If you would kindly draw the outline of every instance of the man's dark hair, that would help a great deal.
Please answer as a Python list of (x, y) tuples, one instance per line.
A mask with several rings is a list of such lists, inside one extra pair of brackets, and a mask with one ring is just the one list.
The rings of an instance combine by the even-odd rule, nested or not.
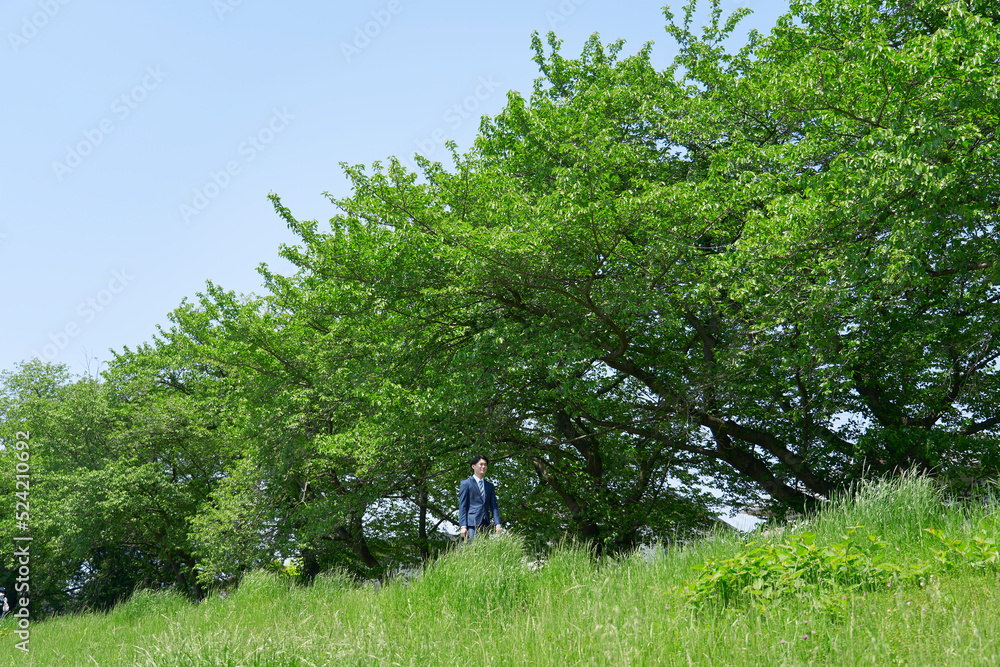
[(476, 455), (471, 459), (469, 463), (470, 467), (475, 465), (481, 460), (485, 461), (489, 466), (489, 461), (487, 457), (480, 455)]

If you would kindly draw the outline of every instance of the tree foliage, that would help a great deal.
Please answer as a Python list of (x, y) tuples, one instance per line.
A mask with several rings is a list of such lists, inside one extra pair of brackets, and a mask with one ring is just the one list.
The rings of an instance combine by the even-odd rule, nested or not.
[[(10, 425), (33, 420), (56, 446), (42, 460), (71, 494), (52, 502), (52, 516), (67, 517), (74, 503), (101, 508), (62, 533), (71, 568), (148, 555), (151, 581), (173, 568), (176, 584), (194, 590), (287, 557), (298, 558), (307, 577), (334, 565), (368, 575), (425, 558), (447, 542), (446, 529), (455, 519), (457, 486), (471, 453), (490, 455), (507, 524), (541, 543), (569, 534), (604, 550), (685, 537), (710, 525), (718, 504), (703, 485), (720, 489), (729, 505), (802, 509), (866, 478), (914, 468), (954, 480), (980, 479), (998, 473), (1000, 321), (997, 124), (1000, 65), (1000, 19), (986, 0), (816, 0), (795, 2), (769, 35), (752, 34), (737, 52), (725, 49), (747, 9), (725, 17), (717, 1), (702, 32), (693, 31), (695, 4), (666, 19), (679, 55), (666, 71), (651, 65), (652, 44), (626, 57), (623, 43), (588, 40), (579, 58), (566, 58), (555, 35), (531, 39), (541, 76), (527, 97), (512, 91), (501, 113), (483, 119), (475, 144), (447, 166), (418, 158), (419, 174), (396, 161), (344, 168), (354, 186), (328, 225), (298, 219), (272, 194), (275, 210), (300, 240), (280, 252), (296, 269), (288, 276), (261, 266), (265, 294), (241, 296), (211, 284), (195, 303), (183, 303), (157, 345), (118, 356), (103, 381), (70, 384), (51, 368), (7, 377)], [(101, 553), (81, 534), (100, 535)]]
[[(202, 594), (196, 571), (196, 556), (187, 523), (209, 496), (232, 454), (226, 434), (225, 419), (214, 406), (214, 378), (192, 365), (179, 366), (169, 349), (146, 346), (134, 353), (126, 350), (102, 377), (71, 378), (64, 367), (32, 362), (3, 374), (0, 401), (3, 428), (0, 441), (9, 446), (17, 431), (30, 432), (31, 584), (38, 612), (108, 607), (131, 594), (136, 587), (171, 585), (196, 598)], [(4, 468), (3, 494), (13, 509), (13, 450), (8, 447), (0, 453)], [(14, 515), (6, 516), (0, 527), (5, 541), (25, 531), (15, 529)]]

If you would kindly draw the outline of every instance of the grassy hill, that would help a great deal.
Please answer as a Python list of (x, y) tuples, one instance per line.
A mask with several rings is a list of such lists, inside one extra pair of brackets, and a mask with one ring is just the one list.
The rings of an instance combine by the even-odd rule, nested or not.
[(445, 555), (409, 581), (360, 585), (332, 572), (307, 588), (271, 573), (254, 573), (236, 591), (195, 604), (169, 592), (141, 592), (109, 613), (60, 617), (32, 624), (29, 655), (16, 650), (11, 618), (0, 623), (0, 638), (15, 665), (299, 666), (320, 665), (983, 665), (1000, 664), (1000, 566), (996, 543), (1000, 525), (994, 502), (968, 507), (945, 503), (928, 479), (912, 478), (864, 487), (854, 499), (835, 502), (807, 522), (750, 535), (721, 535), (684, 547), (642, 550), (626, 558), (593, 562), (586, 551), (569, 546), (554, 549), (541, 564), (529, 560), (517, 536), (497, 537)]

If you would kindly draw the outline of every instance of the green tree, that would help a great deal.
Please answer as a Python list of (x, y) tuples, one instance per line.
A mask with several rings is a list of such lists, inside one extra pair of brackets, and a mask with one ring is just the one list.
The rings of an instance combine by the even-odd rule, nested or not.
[[(37, 440), (40, 515), (53, 606), (82, 599), (107, 601), (138, 580), (201, 594), (203, 587), (292, 556), (308, 578), (333, 565), (367, 576), (417, 562), (448, 542), (444, 528), (457, 519), (456, 489), (472, 453), (488, 454), (507, 523), (542, 544), (568, 533), (605, 550), (683, 537), (708, 526), (718, 503), (701, 486), (714, 485), (732, 505), (808, 506), (864, 477), (915, 468), (955, 480), (998, 473), (1000, 322), (998, 122), (1000, 23), (994, 4), (984, 1), (819, 0), (795, 3), (768, 36), (755, 34), (735, 53), (725, 49), (746, 10), (725, 17), (715, 1), (707, 27), (695, 34), (693, 2), (666, 26), (680, 53), (664, 72), (651, 65), (651, 44), (626, 57), (623, 44), (588, 40), (579, 58), (566, 58), (555, 35), (531, 41), (541, 76), (528, 97), (513, 92), (497, 117), (484, 118), (475, 144), (448, 167), (418, 158), (419, 174), (395, 161), (345, 169), (354, 186), (328, 227), (298, 219), (272, 194), (276, 211), (300, 239), (280, 252), (296, 269), (286, 277), (261, 266), (265, 295), (240, 296), (214, 285), (172, 314), (175, 325), (152, 345), (120, 354), (101, 378), (69, 379), (63, 369), (34, 364), (4, 378), (2, 442), (29, 428)], [(0, 452), (6, 485), (13, 459)]]
[[(410, 394), (393, 383), (378, 384), (371, 377), (374, 348), (367, 348), (361, 331), (352, 337), (325, 315), (302, 308), (299, 300), (312, 301), (315, 297), (273, 276), (272, 295), (265, 298), (241, 297), (210, 284), (198, 307), (184, 306), (171, 315), (179, 326), (172, 336), (188, 345), (190, 354), (226, 369), (227, 378), (234, 391), (229, 409), (239, 430), (244, 459), (219, 489), (195, 523), (207, 577), (222, 576), (286, 557), (299, 558), (307, 578), (336, 565), (366, 576), (380, 573), (387, 567), (416, 562), (441, 545), (444, 537), (432, 529), (449, 516), (448, 503), (435, 480), (443, 474), (435, 455), (434, 426), (421, 415)], [(417, 433), (426, 447), (417, 454), (403, 442)]]
[[(203, 594), (197, 575), (194, 546), (189, 535), (189, 522), (208, 497), (233, 454), (227, 441), (225, 421), (214, 407), (217, 377), (210, 370), (179, 366), (171, 351), (161, 346), (147, 346), (118, 356), (103, 376), (71, 378), (63, 367), (31, 362), (2, 376), (2, 396), (3, 490), (9, 501), (14, 490), (10, 446), (18, 430), (31, 432), (31, 481), (32, 587), (38, 610), (58, 611), (88, 607), (106, 608), (132, 593), (137, 586), (154, 587), (170, 585), (195, 598)], [(8, 542), (14, 533), (14, 517), (6, 517), (2, 524), (3, 539)]]
[(671, 477), (693, 489), (692, 471), (710, 476), (737, 502), (756, 502), (754, 488), (782, 504), (802, 507), (861, 477), (915, 466), (940, 474), (988, 474), (996, 468), (997, 283), (996, 168), (997, 21), (989, 4), (837, 0), (794, 4), (769, 37), (755, 36), (735, 55), (722, 48), (740, 15), (724, 20), (717, 4), (702, 36), (690, 31), (693, 5), (668, 30), (682, 48), (674, 67), (660, 73), (649, 64), (649, 47), (621, 60), (619, 42), (605, 48), (594, 37), (578, 60), (564, 58), (554, 37), (533, 44), (542, 75), (529, 101), (512, 92), (504, 112), (484, 122), (474, 148), (446, 168), (423, 161), (421, 179), (392, 162), (347, 170), (355, 186), (326, 234), (274, 203), (304, 245), (284, 251), (301, 273), (271, 282), (309, 295), (285, 301), (336, 320), (342, 337), (363, 339), (374, 387), (398, 384), (487, 436), (558, 498), (565, 523), (587, 539), (626, 545), (666, 525), (665, 517), (696, 519), (705, 501), (666, 484)]

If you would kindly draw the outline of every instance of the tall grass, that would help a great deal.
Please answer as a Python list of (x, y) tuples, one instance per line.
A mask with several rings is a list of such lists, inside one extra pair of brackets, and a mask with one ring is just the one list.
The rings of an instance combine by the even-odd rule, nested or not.
[(807, 531), (816, 533), (818, 543), (832, 543), (852, 529), (879, 537), (895, 549), (907, 551), (902, 557), (930, 556), (941, 544), (927, 529), (942, 531), (951, 535), (968, 537), (979, 532), (996, 533), (998, 500), (992, 493), (976, 501), (960, 502), (948, 496), (946, 491), (931, 478), (912, 472), (892, 478), (860, 481), (852, 491), (838, 496), (813, 516), (792, 522), (769, 531), (766, 526), (762, 531), (773, 538)]
[[(540, 568), (528, 561), (522, 539), (509, 535), (485, 539), (447, 553), (410, 580), (358, 585), (340, 573), (326, 573), (308, 588), (264, 571), (249, 575), (229, 598), (215, 597), (195, 605), (174, 594), (141, 592), (109, 613), (60, 617), (33, 624), (30, 655), (14, 650), (10, 621), (0, 622), (0, 643), (8, 644), (14, 665), (252, 665), (256, 666), (363, 665), (987, 665), (1000, 663), (1000, 570), (994, 566), (942, 565), (934, 558), (941, 541), (923, 530), (928, 527), (954, 536), (995, 535), (994, 506), (961, 507), (947, 504), (929, 479), (910, 477), (860, 486), (854, 496), (835, 500), (806, 523), (777, 529), (768, 535), (716, 535), (713, 539), (670, 549), (642, 549), (624, 558), (593, 560), (587, 550), (567, 544), (553, 549)], [(824, 613), (809, 595), (750, 605), (739, 600), (692, 606), (689, 592), (702, 573), (694, 567), (746, 553), (749, 541), (779, 545), (808, 530), (818, 548), (842, 539), (846, 529), (859, 526), (885, 542), (892, 562), (935, 562), (923, 585), (904, 582), (870, 590), (843, 590), (843, 612)]]

